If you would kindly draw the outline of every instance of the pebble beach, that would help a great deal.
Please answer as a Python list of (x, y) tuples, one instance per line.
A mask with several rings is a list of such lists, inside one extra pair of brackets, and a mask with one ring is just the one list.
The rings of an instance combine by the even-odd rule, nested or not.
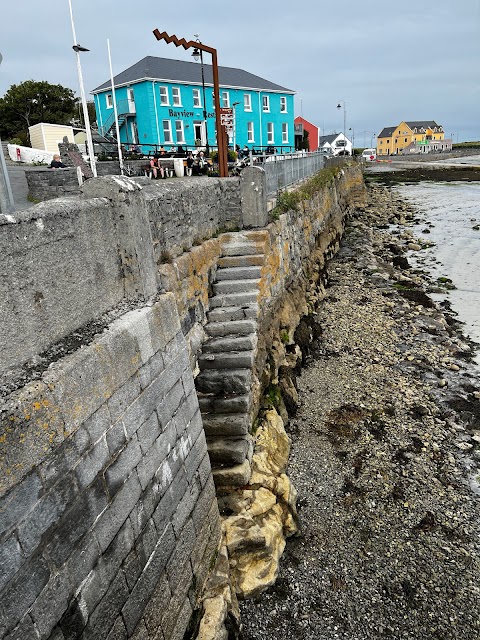
[(288, 541), (276, 583), (257, 599), (241, 602), (243, 640), (260, 640), (279, 637), (310, 640), (366, 640), (384, 638), (400, 640), (477, 640), (480, 636), (480, 380), (475, 358), (477, 346), (462, 334), (462, 326), (448, 301), (434, 300), (428, 291), (443, 285), (415, 266), (410, 256), (430, 242), (418, 229), (419, 212), (399, 194), (380, 186), (370, 185), (367, 205), (349, 220), (340, 252), (329, 264), (326, 295), (315, 312), (319, 336), (297, 380), (299, 407), (286, 426), (292, 443), (288, 473), (298, 492), (299, 534)]

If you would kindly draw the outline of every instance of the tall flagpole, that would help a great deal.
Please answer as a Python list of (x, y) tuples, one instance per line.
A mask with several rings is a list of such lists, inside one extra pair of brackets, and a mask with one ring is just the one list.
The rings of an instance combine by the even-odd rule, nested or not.
[(89, 154), (91, 170), (95, 178), (97, 175), (94, 152), (94, 148), (91, 133), (90, 123), (84, 88), (80, 59), (80, 47), (77, 42), (76, 37), (71, 0), (69, 0), (69, 5), (73, 38), (74, 42), (73, 48), (76, 54), (77, 62), (77, 68), (84, 119), (86, 131), (87, 143)]
[(120, 140), (120, 133), (119, 128), (117, 106), (115, 93), (113, 72), (112, 67), (110, 46), (109, 39), (107, 39), (107, 43), (109, 63), (111, 82), (114, 113), (116, 132), (118, 153), (120, 168), (121, 175), (124, 175), (123, 159)]

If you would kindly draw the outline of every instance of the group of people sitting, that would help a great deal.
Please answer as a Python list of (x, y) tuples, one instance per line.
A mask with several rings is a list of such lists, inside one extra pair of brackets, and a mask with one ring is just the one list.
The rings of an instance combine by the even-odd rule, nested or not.
[[(200, 151), (195, 158), (192, 152), (188, 151), (184, 160), (185, 166), (185, 172), (187, 176), (206, 174), (210, 166), (210, 164), (206, 158), (203, 151)], [(162, 146), (149, 161), (150, 169), (150, 175), (155, 179), (159, 177), (164, 178), (173, 176), (173, 169), (160, 161), (169, 157)]]

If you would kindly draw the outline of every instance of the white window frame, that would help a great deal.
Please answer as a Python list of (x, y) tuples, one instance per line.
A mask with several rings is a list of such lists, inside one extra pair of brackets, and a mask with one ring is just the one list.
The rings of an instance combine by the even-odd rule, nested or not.
[(287, 99), (285, 96), (281, 96), (280, 99), (280, 112), (283, 113), (287, 113)]
[(181, 107), (182, 106), (181, 93), (180, 87), (172, 87), (172, 106), (177, 106)]
[(169, 120), (163, 120), (162, 123), (164, 139), (164, 143), (167, 144), (171, 144), (173, 143), (172, 130), (171, 121)]
[(184, 124), (183, 120), (175, 120), (175, 125), (176, 143), (179, 144), (185, 144), (184, 125)]
[(288, 144), (288, 123), (284, 122), (283, 124), (282, 122), (282, 144)]
[(269, 112), (270, 112), (270, 96), (266, 95), (262, 96), (262, 110), (264, 113)]
[(253, 143), (255, 142), (254, 131), (254, 123), (252, 120), (251, 122), (247, 122), (247, 142), (249, 143)]
[(167, 86), (160, 85), (159, 87), (160, 101), (160, 105), (163, 106), (170, 106), (168, 90)]
[(106, 108), (110, 109), (113, 108), (113, 95), (110, 93), (109, 93), (105, 95), (106, 101)]
[(274, 144), (274, 123), (272, 122), (267, 122), (267, 144)]
[(201, 91), (200, 89), (194, 89), (196, 88), (192, 89), (193, 107), (196, 108), (202, 108), (202, 104)]
[(221, 107), (224, 108), (229, 108), (230, 106), (229, 94), (228, 91), (222, 91), (221, 94)]
[(244, 93), (244, 111), (247, 112), (251, 112), (252, 110), (251, 94), (247, 93)]

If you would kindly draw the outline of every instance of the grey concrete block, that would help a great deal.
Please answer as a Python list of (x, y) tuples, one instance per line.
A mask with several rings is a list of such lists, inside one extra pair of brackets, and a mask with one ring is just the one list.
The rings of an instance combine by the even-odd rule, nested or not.
[(107, 506), (107, 498), (101, 481), (98, 477), (82, 494), (78, 495), (71, 507), (64, 515), (54, 529), (45, 547), (50, 558), (58, 568), (64, 564), (82, 538)]
[(257, 334), (250, 334), (245, 336), (231, 337), (232, 336), (213, 338), (207, 340), (203, 346), (203, 354), (218, 353), (228, 353), (250, 351), (256, 347), (258, 340)]
[(212, 472), (209, 455), (208, 457), (208, 452), (206, 452), (199, 465), (196, 473), (196, 477), (197, 477), (202, 489), (204, 487), (210, 477), (212, 477)]
[(211, 510), (213, 505), (215, 504), (219, 520), (220, 522), (220, 517), (217, 504), (215, 486), (212, 478), (210, 478), (199, 496), (199, 498), (192, 512), (192, 522), (198, 535), (208, 522), (207, 517)]
[(249, 432), (250, 424), (249, 415), (241, 414), (225, 413), (227, 414), (208, 414), (204, 415), (203, 420), (204, 429), (207, 436), (232, 436), (245, 435)]
[(194, 484), (191, 484), (188, 488), (182, 499), (178, 505), (175, 511), (172, 522), (176, 536), (179, 536), (188, 518), (190, 517), (199, 498), (200, 488)]
[(105, 438), (102, 438), (84, 455), (75, 468), (75, 472), (80, 488), (84, 488), (88, 486), (92, 483), (99, 472), (107, 465), (110, 455), (107, 443)]
[(82, 584), (78, 596), (82, 606), (82, 610), (89, 615), (93, 612), (110, 587), (121, 566), (133, 549), (135, 542), (131, 525), (129, 521), (127, 520), (87, 578)]
[(183, 603), (179, 602), (172, 602), (167, 611), (164, 619), (162, 623), (162, 629), (164, 636), (170, 640), (182, 640), (191, 618), (193, 612), (188, 597)]
[(65, 564), (65, 568), (68, 572), (70, 577), (70, 581), (72, 585), (79, 585), (95, 566), (101, 554), (101, 552), (93, 533), (89, 532), (73, 552)]
[(152, 515), (161, 498), (158, 486), (156, 482), (151, 482), (143, 492), (140, 499), (130, 514), (129, 519), (133, 528), (135, 538), (138, 538), (141, 532)]
[(244, 292), (238, 293), (223, 294), (216, 295), (209, 299), (209, 305), (211, 310), (221, 307), (221, 308), (228, 307), (246, 307), (257, 303), (258, 297), (258, 290), (245, 293)]
[[(136, 627), (134, 634), (131, 636), (131, 640), (150, 640), (154, 636), (149, 636), (147, 629), (142, 620)], [(157, 629), (157, 635), (155, 636), (155, 640), (165, 640), (161, 629)]]
[(156, 638), (156, 633), (160, 628), (171, 598), (171, 591), (165, 574), (163, 572), (160, 576), (156, 586), (146, 606), (143, 614), (143, 618), (145, 625), (148, 630), (148, 638)]
[(247, 458), (251, 445), (251, 439), (248, 435), (243, 437), (207, 438), (207, 445), (208, 451), (212, 464), (219, 463), (230, 465), (242, 464)]
[(216, 277), (217, 281), (234, 280), (245, 280), (260, 279), (261, 275), (261, 270), (260, 266), (248, 264), (249, 265), (232, 265), (226, 266), (224, 262), (217, 271)]
[(170, 484), (162, 497), (155, 510), (152, 517), (159, 533), (163, 531), (171, 525), (171, 518), (188, 487), (185, 470), (182, 468)]
[(158, 541), (154, 551), (151, 556), (148, 564), (136, 584), (122, 610), (122, 614), (128, 633), (132, 634), (142, 615), (145, 607), (154, 590), (159, 578), (175, 548), (175, 537), (171, 525), (163, 533)]
[(0, 544), (0, 592), (15, 574), (25, 560), (25, 557), (16, 538), (12, 536), (10, 538)]
[(82, 426), (69, 437), (40, 464), (38, 471), (46, 489), (47, 489), (57, 482), (63, 477), (70, 473), (72, 469), (84, 453), (90, 448), (91, 444), (90, 436), (86, 429)]
[(171, 389), (158, 405), (157, 404), (156, 410), (160, 423), (163, 427), (168, 423), (177, 410), (184, 396), (184, 392), (183, 385), (178, 377), (177, 381)]
[(127, 640), (128, 636), (127, 637), (127, 632), (122, 618), (118, 617), (108, 635), (106, 640)]
[(137, 475), (134, 472), (118, 492), (106, 511), (102, 515), (96, 523), (95, 532), (99, 544), (102, 551), (106, 549), (130, 514), (141, 495), (142, 491)]
[(129, 553), (124, 562), (122, 567), (128, 586), (130, 592), (136, 583), (143, 569), (144, 565), (136, 550), (134, 549)]
[(253, 279), (251, 280), (224, 280), (217, 282), (213, 285), (213, 290), (215, 295), (227, 295), (239, 293), (247, 293), (254, 292), (258, 287), (260, 280), (258, 279)]
[(144, 567), (146, 565), (155, 549), (159, 536), (152, 518), (146, 524), (137, 542), (135, 547)]
[(13, 630), (24, 616), (25, 612), (33, 603), (39, 595), (47, 583), (50, 577), (50, 570), (44, 558), (39, 556), (26, 562), (11, 581), (8, 584), (2, 593), (0, 605), (0, 610), (3, 629), (3, 633)]
[(147, 487), (154, 476), (159, 474), (159, 481), (160, 485), (159, 490), (162, 495), (170, 480), (173, 476), (170, 469), (170, 462), (166, 462), (167, 457), (174, 447), (177, 440), (177, 435), (174, 422), (170, 421), (163, 432), (151, 446), (148, 451), (139, 462), (137, 469), (138, 474), (143, 490)]
[(0, 512), (2, 516), (0, 520), (0, 535), (14, 527), (32, 510), (39, 499), (43, 488), (40, 479), (36, 473), (32, 473), (23, 480), (6, 495), (0, 499)]
[(137, 374), (126, 381), (127, 382), (115, 392), (108, 400), (107, 404), (113, 422), (116, 422), (125, 412), (128, 407), (141, 393), (140, 381)]
[(38, 502), (18, 528), (18, 538), (26, 556), (31, 555), (35, 548), (39, 545), (43, 535), (54, 526), (75, 499), (76, 491), (76, 487), (72, 477), (67, 477), (52, 487)]
[[(211, 310), (207, 313), (208, 322), (226, 322), (234, 320), (255, 319), (259, 317), (259, 304), (253, 301), (246, 305), (222, 306), (211, 307)], [(221, 297), (217, 297), (217, 302), (221, 301)]]
[(48, 583), (34, 603), (30, 613), (37, 629), (42, 640), (50, 637), (51, 632), (67, 608), (72, 591), (69, 577), (66, 571), (63, 571), (51, 577)]
[(195, 475), (207, 451), (207, 447), (205, 435), (203, 429), (198, 435), (185, 460), (185, 467), (188, 480), (190, 483)]
[(137, 436), (143, 455), (147, 452), (153, 443), (160, 435), (160, 427), (156, 413), (152, 413), (152, 415), (141, 425), (137, 431)]
[(175, 592), (176, 578), (177, 572), (188, 562), (195, 546), (196, 534), (192, 521), (188, 519), (179, 537), (177, 537), (175, 548), (168, 563), (167, 569), (167, 573), (171, 589)]
[(182, 381), (184, 388), (185, 396), (189, 396), (195, 389), (194, 379), (192, 374), (192, 370), (190, 368), (182, 374)]
[(36, 629), (30, 616), (26, 615), (13, 631), (6, 636), (4, 636), (4, 640), (39, 640), (40, 637)]
[(123, 446), (127, 439), (126, 430), (124, 425), (123, 420), (120, 419), (114, 424), (111, 427), (105, 434), (106, 439), (110, 456), (114, 457), (117, 453)]
[(84, 631), (83, 638), (94, 640), (102, 640), (108, 636), (110, 631), (117, 616), (127, 599), (129, 594), (128, 589), (123, 572), (119, 572), (114, 579), (108, 590), (99, 603), (95, 610), (89, 618), (88, 623)]
[(104, 471), (104, 476), (110, 497), (114, 496), (130, 475), (134, 469), (139, 463), (142, 458), (142, 452), (135, 434), (112, 464)]
[(111, 416), (110, 415), (107, 404), (101, 405), (97, 411), (85, 421), (84, 426), (90, 436), (92, 443), (94, 443), (102, 437), (112, 424)]

